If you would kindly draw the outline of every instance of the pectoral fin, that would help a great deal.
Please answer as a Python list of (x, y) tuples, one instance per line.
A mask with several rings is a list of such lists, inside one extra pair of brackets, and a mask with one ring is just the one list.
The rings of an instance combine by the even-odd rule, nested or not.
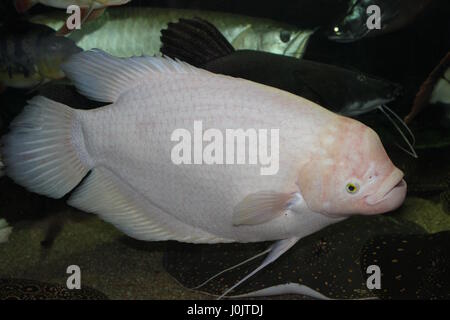
[(241, 284), (271, 263), (275, 261), (282, 255), (298, 242), (299, 237), (293, 237), (291, 238), (277, 241), (271, 246), (270, 251), (263, 262), (254, 270), (234, 285), (223, 293), (218, 299), (220, 299), (224, 297), (230, 292), (236, 288)]
[(253, 225), (265, 223), (281, 215), (287, 209), (294, 194), (292, 193), (281, 193), (270, 191), (261, 191), (247, 196), (234, 208), (233, 217), (233, 225)]

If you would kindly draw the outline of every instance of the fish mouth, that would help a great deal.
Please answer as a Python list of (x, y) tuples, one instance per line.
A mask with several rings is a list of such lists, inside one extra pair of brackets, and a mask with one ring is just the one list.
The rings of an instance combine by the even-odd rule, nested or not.
[(379, 189), (375, 194), (367, 196), (365, 199), (365, 202), (374, 209), (372, 213), (381, 213), (393, 210), (397, 208), (402, 204), (404, 199), (406, 195), (407, 185), (403, 179), (404, 175), (402, 171), (397, 168), (395, 168), (391, 175), (385, 180)]
[(300, 32), (298, 33), (285, 49), (283, 52), (283, 55), (290, 56), (298, 58), (301, 58), (306, 49), (310, 36), (316, 31), (314, 30), (306, 30), (308, 31)]
[(369, 97), (361, 102), (355, 101), (353, 103), (347, 104), (341, 109), (339, 113), (348, 116), (356, 116), (373, 111), (373, 110), (378, 109), (382, 106), (394, 101), (404, 94), (404, 90), (403, 87), (397, 84), (388, 82), (373, 77), (369, 77), (368, 80), (369, 85), (371, 81), (375, 81), (375, 85), (379, 85), (380, 81), (384, 81), (384, 85), (381, 92), (375, 96)]

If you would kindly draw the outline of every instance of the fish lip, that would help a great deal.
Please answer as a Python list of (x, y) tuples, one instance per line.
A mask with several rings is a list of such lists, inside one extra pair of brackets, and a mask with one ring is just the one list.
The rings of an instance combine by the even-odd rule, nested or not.
[(403, 178), (404, 176), (403, 172), (396, 168), (390, 177), (385, 180), (389, 180), (380, 187), (381, 191), (371, 195), (365, 196), (365, 201), (369, 206), (374, 206), (390, 198), (392, 194), (393, 194), (400, 189), (406, 189), (406, 183)]

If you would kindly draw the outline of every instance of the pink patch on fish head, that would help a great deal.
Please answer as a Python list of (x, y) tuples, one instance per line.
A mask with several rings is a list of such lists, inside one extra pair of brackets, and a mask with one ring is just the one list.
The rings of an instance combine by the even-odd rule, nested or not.
[(300, 190), (309, 208), (313, 211), (332, 216), (346, 216), (354, 214), (380, 214), (396, 209), (402, 204), (406, 195), (406, 183), (403, 179), (403, 174), (392, 162), (388, 156), (378, 136), (373, 130), (359, 122), (348, 118), (341, 117), (336, 123), (322, 131), (318, 142), (319, 146), (312, 155), (311, 160), (301, 168), (298, 180)]

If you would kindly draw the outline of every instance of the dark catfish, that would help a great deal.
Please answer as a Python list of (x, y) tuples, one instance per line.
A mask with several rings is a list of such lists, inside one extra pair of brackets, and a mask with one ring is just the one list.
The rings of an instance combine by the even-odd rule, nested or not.
[(176, 58), (215, 73), (224, 74), (253, 81), (281, 89), (303, 97), (331, 110), (349, 116), (354, 116), (371, 111), (386, 103), (395, 99), (402, 91), (399, 85), (355, 71), (327, 64), (312, 61), (252, 50), (235, 50), (231, 45), (213, 25), (206, 21), (198, 19), (192, 20), (182, 19), (178, 22), (169, 24), (167, 29), (162, 31), (161, 41), (162, 45), (161, 52), (165, 55)]

